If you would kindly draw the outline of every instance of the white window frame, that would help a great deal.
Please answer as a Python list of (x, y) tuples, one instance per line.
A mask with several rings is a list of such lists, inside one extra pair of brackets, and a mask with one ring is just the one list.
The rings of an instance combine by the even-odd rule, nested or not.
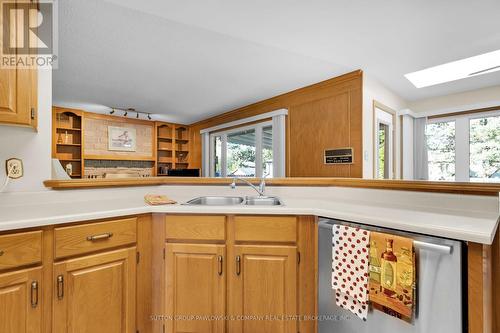
[[(215, 177), (215, 156), (211, 153), (215, 151), (215, 143), (216, 137), (221, 137), (221, 177), (227, 177), (227, 139), (228, 135), (254, 129), (255, 131), (255, 147), (256, 151), (255, 162), (255, 175), (258, 179), (263, 177), (262, 159), (262, 148), (263, 128), (271, 126), (274, 132), (273, 122), (272, 120), (245, 126), (239, 127), (228, 130), (214, 132), (209, 134), (210, 146), (210, 177)], [(275, 139), (273, 135), (273, 143)], [(273, 157), (273, 164), (274, 162), (274, 155)]]
[[(202, 146), (202, 175), (205, 177), (214, 177), (215, 172), (214, 167), (215, 163), (213, 154), (212, 154), (215, 142), (211, 137), (211, 134), (225, 132), (227, 128), (233, 128), (237, 131), (245, 127), (250, 123), (257, 123), (259, 121), (272, 123), (273, 139), (273, 178), (285, 177), (286, 173), (286, 116), (289, 114), (286, 108), (277, 110), (238, 120), (208, 128), (203, 129), (200, 131)], [(225, 155), (227, 151), (227, 135), (224, 142), (223, 151)], [(223, 174), (227, 174), (226, 166), (221, 163), (221, 167), (225, 167), (220, 171), (224, 170)], [(256, 176), (257, 174), (257, 167), (262, 168), (261, 161), (256, 165)], [(256, 138), (258, 144), (262, 144), (261, 139)], [(258, 154), (260, 160), (262, 155)]]
[(398, 123), (397, 112), (381, 103), (374, 100), (373, 103), (373, 172), (373, 178), (380, 179), (378, 174), (379, 162), (379, 136), (378, 138), (379, 130), (379, 124), (383, 124), (388, 126), (389, 142), (388, 141), (389, 148), (387, 153), (389, 154), (388, 159), (386, 156), (386, 162), (388, 165), (388, 179), (396, 179), (398, 175), (397, 168), (396, 169), (397, 163), (396, 161), (397, 157), (397, 134), (396, 130)]
[(496, 110), (494, 111), (472, 113), (447, 117), (440, 117), (429, 119), (427, 124), (455, 121), (455, 182), (470, 182), (470, 120), (491, 117), (500, 116), (500, 110)]

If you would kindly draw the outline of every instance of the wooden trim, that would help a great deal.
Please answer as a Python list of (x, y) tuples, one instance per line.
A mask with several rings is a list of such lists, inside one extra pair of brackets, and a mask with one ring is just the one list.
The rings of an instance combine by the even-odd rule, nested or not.
[[(123, 123), (130, 123), (150, 126), (153, 127), (155, 126), (155, 122), (152, 120), (145, 120), (126, 117), (122, 117), (118, 116), (102, 114), (93, 113), (83, 111), (85, 117), (91, 119), (104, 120)], [(131, 113), (135, 113), (132, 110)]]
[(391, 108), (375, 100), (373, 100), (372, 108), (373, 112), (373, 122), (372, 126), (374, 131), (372, 139), (373, 147), (373, 174), (374, 178), (377, 178), (377, 166), (376, 159), (377, 155), (376, 146), (377, 148), (375, 136), (377, 130), (376, 125), (376, 119), (377, 121), (376, 112), (377, 108), (392, 115), (393, 124), (392, 129), (393, 127), (392, 139), (393, 143), (392, 152), (393, 157), (392, 158), (392, 173), (393, 171), (392, 179), (397, 179), (396, 172), (396, 154), (397, 150), (396, 147), (397, 140), (396, 142), (397, 124), (397, 112)]
[(152, 260), (153, 253), (152, 242), (153, 233), (152, 216), (151, 214), (138, 216), (137, 231), (137, 250), (139, 257), (137, 268), (137, 303), (136, 310), (137, 330), (140, 332), (152, 332), (152, 321), (150, 316), (154, 313), (152, 309), (153, 304), (152, 297), (157, 290), (153, 287), (151, 276), (154, 264)]
[[(318, 313), (317, 293), (318, 269), (318, 232), (317, 217), (313, 216), (298, 216), (298, 223), (297, 236), (298, 242), (297, 246), (301, 259), (298, 270), (298, 290), (297, 294), (298, 314), (306, 318), (314, 318)], [(307, 319), (299, 321), (299, 332), (317, 332), (317, 320)]]
[[(351, 178), (298, 178), (281, 178), (267, 179), (266, 183), (271, 186), (298, 186), (321, 187), (327, 186), (338, 187), (348, 187), (393, 190), (435, 192), (462, 194), (472, 194), (479, 195), (498, 196), (500, 189), (500, 184), (482, 183), (449, 182), (431, 181), (403, 180), (383, 180)], [(148, 178), (106, 179), (56, 180), (48, 180), (44, 182), (45, 187), (56, 189), (94, 188), (128, 186), (182, 185), (228, 185), (232, 183), (232, 178), (209, 178), (187, 177), (152, 177)], [(255, 184), (259, 183), (260, 179), (248, 179)]]
[(84, 155), (83, 159), (88, 160), (100, 160), (127, 161), (149, 161), (154, 162), (155, 160), (153, 156), (137, 156), (139, 157), (124, 155)]
[(468, 297), (468, 332), (473, 333), (491, 333), (493, 326), (492, 310), (493, 306), (492, 291), (492, 277), (491, 246), (488, 246), (476, 243), (468, 243), (468, 283), (467, 287)]
[(492, 315), (493, 319), (493, 332), (500, 332), (500, 297), (497, 296), (500, 295), (500, 226), (497, 230), (497, 233), (492, 246), (491, 256), (492, 258), (492, 273), (493, 277), (492, 282), (493, 287), (492, 290), (492, 295), (496, 295), (493, 298), (493, 311)]
[[(165, 273), (165, 259), (163, 251), (166, 243), (165, 230), (165, 214), (152, 214), (152, 232), (150, 246), (152, 252), (151, 257), (152, 266), (151, 277), (151, 305), (152, 313), (149, 315), (160, 315), (165, 313), (165, 302), (166, 288), (164, 271)], [(152, 320), (151, 324), (152, 328), (151, 332), (164, 332), (163, 329), (165, 322), (164, 320)]]
[(42, 332), (49, 333), (47, 332), (52, 332), (52, 319), (53, 284), (50, 282), (53, 281), (54, 246), (54, 230), (53, 226), (47, 226), (42, 229), (43, 231), (42, 265), (43, 282), (42, 289), (43, 311), (42, 328)]
[(429, 116), (428, 119), (434, 119), (451, 117), (456, 116), (461, 116), (471, 114), (472, 114), (495, 111), (500, 111), (500, 106), (496, 106), (494, 107), (490, 107), (478, 109), (468, 110), (464, 111), (454, 112), (436, 115)]

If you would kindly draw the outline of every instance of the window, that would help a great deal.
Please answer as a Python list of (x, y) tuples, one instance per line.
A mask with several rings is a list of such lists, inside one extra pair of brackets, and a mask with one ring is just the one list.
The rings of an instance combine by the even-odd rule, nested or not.
[(378, 132), (378, 159), (377, 164), (378, 172), (378, 178), (383, 179), (389, 178), (389, 161), (386, 160), (386, 156), (389, 155), (390, 151), (389, 143), (390, 143), (389, 129), (389, 125), (381, 123), (379, 123)]
[(429, 173), (429, 180), (444, 180), (451, 181), (455, 180), (455, 121), (448, 121), (446, 122), (438, 122), (426, 125), (426, 136), (428, 153)]
[(396, 146), (394, 129), (396, 124), (396, 112), (378, 102), (374, 101), (374, 108), (373, 106), (374, 117), (374, 177), (380, 179), (391, 179), (395, 177), (395, 150)]
[(250, 177), (256, 177), (256, 128), (250, 129), (227, 134), (227, 169), (226, 174), (227, 176)]
[(428, 153), (429, 179), (434, 180), (485, 182), (500, 182), (500, 110), (495, 112), (468, 114), (446, 119), (437, 119), (426, 125), (426, 137)]
[(202, 154), (202, 175), (206, 177), (255, 177), (260, 178), (285, 177), (286, 137), (286, 118), (289, 110), (283, 109), (269, 112), (219, 125), (201, 130)]
[(266, 178), (272, 178), (274, 174), (273, 155), (273, 131), (272, 126), (263, 127), (263, 144), (262, 149), (263, 177)]
[(210, 134), (210, 138), (212, 149), (211, 176), (216, 177), (258, 177), (271, 178), (274, 174), (273, 143), (273, 126), (271, 121), (265, 122)]
[(469, 175), (471, 181), (482, 182), (500, 182), (500, 116), (493, 116), (473, 119), (470, 119), (469, 124), (470, 140), (469, 138), (470, 152)]

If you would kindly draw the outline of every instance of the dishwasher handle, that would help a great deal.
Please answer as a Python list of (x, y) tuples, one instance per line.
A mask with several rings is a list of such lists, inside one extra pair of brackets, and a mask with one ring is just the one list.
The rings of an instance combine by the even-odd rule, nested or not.
[[(426, 250), (439, 253), (442, 254), (451, 254), (453, 249), (452, 246), (432, 243), (415, 240), (413, 242), (414, 247), (421, 250)], [(332, 230), (334, 225), (330, 223), (325, 221), (321, 221), (317, 224), (319, 228)]]

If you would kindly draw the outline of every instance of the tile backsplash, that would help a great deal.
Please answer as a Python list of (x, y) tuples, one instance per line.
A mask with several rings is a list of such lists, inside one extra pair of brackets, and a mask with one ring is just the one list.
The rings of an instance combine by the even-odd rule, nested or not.
[(139, 177), (152, 177), (154, 169), (154, 163), (150, 161), (126, 161), (104, 160), (86, 160), (84, 170), (85, 178), (105, 178), (105, 174), (133, 174)]

